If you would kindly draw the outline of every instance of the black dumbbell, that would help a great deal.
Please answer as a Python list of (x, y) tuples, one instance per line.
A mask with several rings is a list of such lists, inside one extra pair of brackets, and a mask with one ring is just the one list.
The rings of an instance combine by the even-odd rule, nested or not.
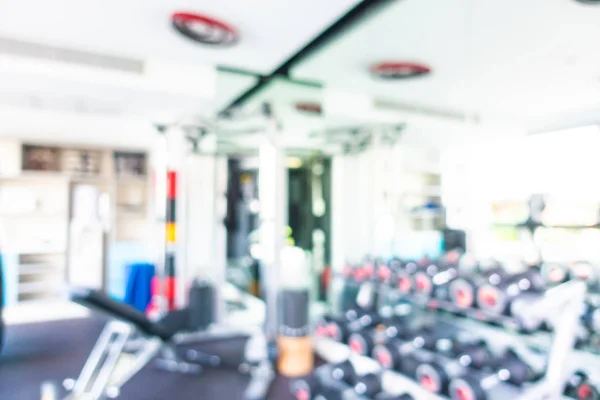
[(512, 275), (503, 280), (497, 284), (488, 283), (480, 286), (477, 292), (477, 304), (479, 308), (494, 314), (499, 315), (508, 313), (511, 301), (524, 292), (533, 292), (540, 293), (545, 288), (545, 283), (538, 271), (530, 269), (524, 272)]
[(368, 398), (374, 398), (378, 394), (383, 391), (382, 383), (381, 378), (381, 374), (371, 373), (357, 377), (354, 386), (354, 390), (357, 395), (362, 396)]
[(410, 329), (410, 325), (411, 321), (409, 316), (403, 316), (397, 315), (392, 317), (381, 319), (379, 325), (371, 325), (365, 328), (350, 334), (348, 338), (348, 344), (352, 351), (358, 354), (366, 356), (371, 355), (373, 349), (375, 345), (386, 343), (391, 339), (398, 337), (400, 335), (405, 335)]
[(564, 395), (574, 399), (581, 400), (600, 400), (600, 393), (597, 387), (596, 387), (591, 383), (587, 374), (582, 371), (576, 371), (573, 375), (568, 381), (564, 391)]
[(401, 395), (397, 395), (385, 393), (381, 393), (377, 395), (376, 395), (374, 400), (415, 400), (414, 397), (406, 393)]
[(435, 275), (432, 279), (432, 291), (430, 297), (437, 300), (444, 301), (451, 301), (450, 286), (451, 282), (459, 277), (459, 273), (458, 269), (452, 266), (441, 271)]
[(315, 398), (315, 396), (323, 390), (323, 386), (321, 381), (318, 377), (312, 374), (307, 377), (293, 380), (290, 384), (290, 390), (292, 394), (296, 400), (311, 400)]
[(412, 277), (414, 273), (418, 270), (418, 265), (414, 262), (408, 262), (402, 265), (398, 263), (394, 264), (393, 271), (394, 269), (394, 275), (393, 280), (395, 281), (396, 285), (395, 285), (399, 293), (404, 296), (409, 295), (413, 290), (413, 281)]
[(484, 270), (468, 276), (461, 276), (454, 279), (449, 283), (449, 295), (451, 300), (454, 305), (462, 309), (467, 309), (475, 306), (477, 298), (477, 292), (480, 286), (488, 284), (499, 285), (506, 276), (503, 266), (495, 265)]
[(569, 273), (572, 278), (578, 279), (586, 282), (589, 287), (593, 287), (597, 286), (600, 278), (597, 268), (589, 262), (579, 261), (580, 262), (575, 262), (569, 265)]
[(331, 370), (331, 378), (336, 381), (342, 382), (350, 386), (354, 386), (356, 382), (357, 376), (356, 371), (353, 364), (349, 360), (345, 360), (345, 361), (332, 365)]
[(586, 305), (586, 309), (582, 316), (582, 320), (585, 327), (592, 333), (600, 333), (600, 308), (594, 305), (588, 303)]
[(342, 343), (346, 343), (350, 334), (357, 331), (370, 327), (379, 323), (380, 319), (379, 315), (374, 312), (365, 312), (359, 308), (354, 308), (349, 310), (348, 310), (340, 317), (329, 315), (322, 318), (317, 324), (315, 331), (317, 336), (328, 337), (335, 341)]
[(388, 285), (392, 282), (394, 275), (394, 270), (398, 268), (394, 265), (400, 262), (397, 260), (393, 260), (387, 263), (382, 260), (378, 260), (375, 264), (376, 277), (378, 282), (383, 285)]
[(558, 263), (543, 263), (540, 268), (541, 274), (547, 284), (547, 285), (551, 286), (565, 282), (569, 279), (569, 269), (567, 265)]
[(431, 361), (432, 357), (431, 352), (423, 352), (422, 350), (436, 351), (442, 341), (447, 342), (448, 338), (442, 338), (439, 334), (428, 327), (424, 327), (415, 331), (414, 329), (407, 330), (385, 344), (376, 345), (373, 349), (372, 356), (384, 369), (389, 369), (394, 370), (411, 377), (414, 377), (417, 366), (422, 363)]
[(393, 395), (383, 392), (382, 379), (381, 373), (371, 373), (357, 377), (354, 387), (354, 392), (360, 399), (387, 400), (410, 400), (414, 398), (407, 394), (399, 395)]
[(486, 367), (490, 360), (491, 354), (485, 342), (480, 341), (469, 343), (462, 343), (456, 342), (453, 349), (454, 355), (457, 359), (453, 360), (441, 357), (436, 357), (436, 359), (430, 362), (420, 364), (415, 371), (415, 378), (423, 388), (433, 393), (447, 393), (449, 384), (451, 379), (462, 376), (468, 373), (470, 367), (479, 370)]
[(337, 342), (344, 343), (347, 341), (349, 333), (347, 329), (347, 325), (349, 322), (356, 314), (349, 311), (343, 316), (339, 317), (328, 315), (321, 318), (316, 324), (315, 333), (317, 337), (327, 337)]
[(472, 370), (462, 376), (452, 379), (449, 384), (449, 394), (452, 400), (475, 400), (488, 399), (488, 392), (496, 391), (498, 387), (509, 383), (516, 386), (520, 386), (537, 378), (539, 375), (531, 366), (524, 361), (513, 351), (509, 350), (502, 356), (493, 362), (492, 366), (495, 372), (487, 375), (479, 371)]
[(423, 298), (427, 298), (431, 297), (434, 288), (433, 281), (433, 277), (440, 272), (439, 266), (434, 263), (430, 263), (423, 266), (419, 266), (418, 270), (412, 275), (413, 281), (414, 294)]

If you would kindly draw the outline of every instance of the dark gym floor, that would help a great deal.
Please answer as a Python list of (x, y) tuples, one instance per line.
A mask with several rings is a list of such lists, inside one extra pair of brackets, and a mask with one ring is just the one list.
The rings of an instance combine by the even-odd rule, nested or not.
[[(99, 318), (87, 318), (70, 320), (8, 326), (6, 330), (6, 340), (4, 350), (0, 357), (0, 400), (40, 400), (40, 384), (44, 381), (50, 380), (60, 384), (66, 377), (76, 377), (106, 321)], [(121, 400), (197, 400), (240, 400), (249, 378), (235, 371), (220, 369), (208, 369), (198, 375), (186, 376), (157, 370), (150, 364), (122, 388)], [(269, 399), (278, 400), (292, 400), (288, 387), (289, 380), (278, 376), (270, 392)], [(209, 350), (216, 354), (222, 354), (236, 344), (213, 343)], [(225, 346), (229, 348), (217, 348)]]

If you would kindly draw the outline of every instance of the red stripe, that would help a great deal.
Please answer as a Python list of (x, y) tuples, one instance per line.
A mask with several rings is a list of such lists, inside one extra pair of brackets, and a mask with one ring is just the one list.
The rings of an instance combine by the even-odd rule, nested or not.
[(171, 200), (176, 199), (177, 191), (177, 173), (174, 171), (168, 171), (167, 174), (167, 199)]

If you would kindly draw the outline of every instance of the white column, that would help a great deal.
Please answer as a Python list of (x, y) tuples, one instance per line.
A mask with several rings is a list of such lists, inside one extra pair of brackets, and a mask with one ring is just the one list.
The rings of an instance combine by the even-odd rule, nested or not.
[(267, 336), (275, 337), (277, 330), (277, 314), (278, 310), (277, 297), (279, 286), (279, 275), (281, 270), (280, 259), (281, 251), (284, 246), (285, 227), (287, 223), (287, 171), (281, 135), (274, 120), (269, 120), (269, 126), (260, 144), (259, 153), (259, 176), (260, 226), (261, 259), (263, 286), (266, 290), (267, 300), (266, 330)]

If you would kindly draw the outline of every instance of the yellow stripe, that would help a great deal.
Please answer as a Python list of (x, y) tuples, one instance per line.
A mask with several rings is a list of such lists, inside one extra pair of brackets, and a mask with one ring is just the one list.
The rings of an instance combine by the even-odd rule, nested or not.
[(169, 243), (175, 243), (176, 239), (176, 224), (174, 223), (167, 223), (166, 226), (166, 242)]

